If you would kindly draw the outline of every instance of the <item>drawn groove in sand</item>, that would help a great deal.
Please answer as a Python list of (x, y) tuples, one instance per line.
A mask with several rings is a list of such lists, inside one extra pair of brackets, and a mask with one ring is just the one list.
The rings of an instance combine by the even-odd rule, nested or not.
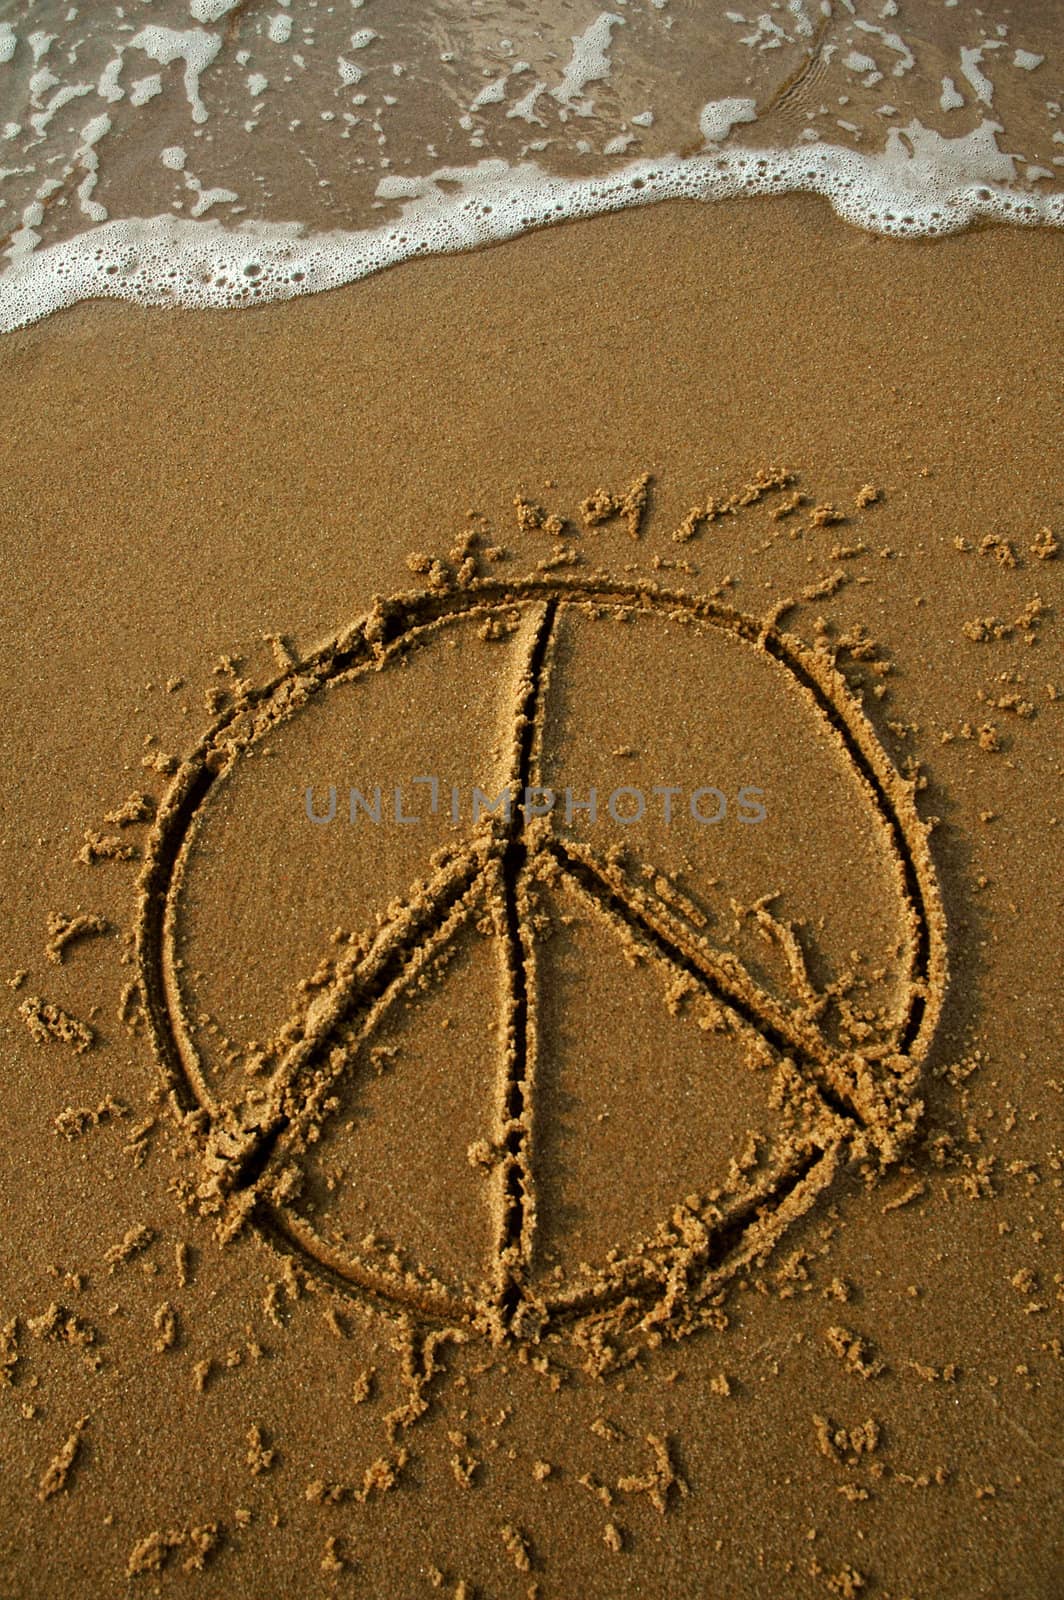
[[(527, 974), (534, 955), (521, 912), (522, 892), (529, 859), (523, 809), (515, 807), (502, 855), (501, 872), (511, 993), (503, 1109), (506, 1149), (503, 1165), (504, 1189), (497, 1266), (498, 1310), (504, 1325), (512, 1325), (521, 1303), (521, 1271), (530, 1256), (534, 1209), (526, 1098), (526, 1076), (530, 1064), (529, 1037), (530, 987)], [(525, 693), (516, 717), (517, 735), (511, 778), (520, 794), (538, 782), (538, 740), (543, 682), (555, 621), (557, 602), (552, 599), (544, 605), (529, 656)]]
[[(744, 1263), (761, 1256), (831, 1181), (840, 1164), (858, 1155), (893, 1161), (912, 1129), (920, 1065), (937, 1023), (946, 981), (945, 930), (937, 886), (912, 786), (900, 779), (840, 677), (795, 637), (714, 601), (622, 583), (534, 577), (523, 581), (476, 580), (461, 589), (396, 596), (219, 718), (178, 773), (159, 812), (142, 876), (136, 952), (151, 1037), (177, 1112), (195, 1133), (202, 1162), (201, 1199), (246, 1220), (339, 1288), (428, 1323), (458, 1324), (501, 1337), (534, 1338), (575, 1320), (621, 1328), (684, 1330), (702, 1320), (707, 1299)], [(324, 991), (312, 995), (263, 1097), (220, 1103), (189, 1024), (181, 989), (178, 912), (194, 828), (218, 776), (320, 692), (395, 661), (463, 618), (518, 614), (529, 627), (523, 669), (511, 714), (510, 782), (519, 790), (537, 785), (556, 625), (563, 608), (590, 606), (691, 619), (722, 630), (778, 663), (836, 743), (889, 837), (906, 931), (905, 993), (891, 1040), (866, 1053), (836, 1049), (815, 1020), (766, 993), (732, 953), (717, 951), (648, 888), (632, 885), (614, 861), (557, 834), (548, 820), (490, 814), (465, 844), (445, 852), (365, 945), (352, 946)], [(537, 881), (552, 874), (682, 979), (695, 985), (776, 1058), (793, 1063), (818, 1113), (770, 1169), (736, 1195), (672, 1222), (597, 1275), (536, 1288), (531, 1281), (536, 1217), (534, 1162), (536, 1018), (535, 945), (526, 910)], [(495, 1243), (481, 1282), (469, 1288), (442, 1284), (424, 1267), (390, 1268), (326, 1241), (287, 1198), (284, 1178), (334, 1108), (336, 1089), (392, 1005), (470, 921), (494, 906), (499, 913), (496, 935), (505, 941), (508, 994), (500, 1069), (500, 1138), (495, 1171)]]

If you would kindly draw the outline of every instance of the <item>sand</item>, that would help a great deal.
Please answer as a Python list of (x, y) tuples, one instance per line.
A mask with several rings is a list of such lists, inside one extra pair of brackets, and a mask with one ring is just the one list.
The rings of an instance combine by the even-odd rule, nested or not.
[[(1059, 836), (1060, 236), (1000, 229), (908, 246), (853, 232), (812, 199), (656, 210), (564, 227), (461, 258), (413, 263), (346, 291), (237, 314), (166, 314), (90, 304), (6, 338), (3, 359), (5, 717), (2, 759), (5, 1121), (0, 1309), (0, 1582), (10, 1595), (147, 1593), (546, 1596), (1052, 1596), (1060, 1571)], [(493, 800), (508, 783), (599, 795), (600, 814), (472, 813), (474, 784)]]

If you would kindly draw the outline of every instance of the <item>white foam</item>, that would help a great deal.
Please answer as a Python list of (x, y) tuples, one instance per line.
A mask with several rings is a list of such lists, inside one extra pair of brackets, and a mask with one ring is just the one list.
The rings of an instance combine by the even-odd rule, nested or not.
[(84, 96), (92, 92), (92, 85), (88, 83), (78, 83), (63, 86), (57, 89), (44, 110), (30, 117), (30, 124), (38, 135), (42, 137), (57, 112), (74, 99)]
[(915, 58), (908, 46), (898, 33), (890, 31), (861, 19), (855, 18), (855, 27), (862, 31), (880, 36), (886, 46), (901, 58), (893, 67), (893, 76), (901, 77), (915, 66)]
[(985, 43), (982, 47), (969, 49), (962, 47), (960, 51), (961, 72), (981, 101), (989, 106), (993, 103), (994, 87), (991, 81), (980, 69), (985, 49), (992, 47)]
[(0, 64), (9, 63), (15, 52), (18, 41), (12, 26), (9, 22), (0, 22)]
[(609, 75), (609, 55), (613, 27), (624, 25), (626, 19), (615, 13), (603, 12), (591, 23), (582, 35), (571, 37), (572, 55), (560, 84), (550, 92), (562, 107), (575, 109), (577, 100), (588, 83), (601, 80)]
[(47, 67), (42, 67), (31, 75), (29, 82), (29, 87), (32, 104), (40, 105), (42, 95), (52, 88), (60, 84), (61, 80)]
[(125, 94), (118, 81), (123, 64), (123, 53), (120, 51), (105, 67), (97, 83), (97, 94), (109, 103), (113, 103), (124, 98)]
[(741, 38), (740, 42), (749, 48), (764, 51), (782, 48), (788, 37), (782, 27), (766, 12), (758, 16), (754, 33)]
[(238, 0), (189, 0), (189, 11), (192, 18), (199, 23), (208, 24), (217, 22), (234, 7)]
[(205, 189), (197, 178), (186, 173), (186, 186), (195, 193), (196, 197), (190, 209), (192, 217), (200, 218), (216, 204), (225, 204), (237, 201), (239, 197), (236, 191), (220, 187)]
[(222, 36), (195, 29), (182, 32), (159, 26), (152, 25), (142, 29), (130, 42), (130, 48), (139, 48), (152, 59), (165, 66), (180, 58), (185, 61), (184, 85), (194, 121), (201, 123), (208, 119), (207, 109), (199, 94), (199, 82), (202, 72), (214, 61), (221, 47)]
[(471, 112), (478, 110), (484, 106), (499, 103), (504, 99), (509, 75), (504, 75), (484, 86), (471, 101), (469, 108)]
[(160, 74), (151, 74), (134, 82), (131, 86), (129, 96), (131, 104), (135, 107), (139, 108), (162, 92), (162, 80)]
[[(795, 32), (800, 37), (811, 37), (814, 32), (813, 24), (807, 15), (805, 9), (804, 0), (787, 0), (787, 8), (795, 20)], [(884, 14), (890, 14), (884, 10)]]
[(734, 125), (756, 121), (756, 111), (755, 100), (749, 99), (730, 98), (709, 102), (703, 106), (698, 123), (703, 139), (709, 143), (719, 143), (726, 139)]
[(519, 118), (531, 124), (535, 124), (541, 127), (546, 127), (544, 120), (535, 114), (535, 105), (537, 100), (546, 88), (546, 83), (537, 80), (528, 91), (524, 97), (513, 105), (506, 113), (508, 119)]
[(47, 55), (57, 36), (43, 31), (36, 31), (26, 36), (33, 55), (34, 64), (39, 63), (42, 58)]
[(297, 225), (247, 225), (225, 228), (219, 222), (161, 217), (108, 222), (66, 241), (16, 258), (0, 279), (0, 331), (11, 330), (85, 298), (110, 296), (148, 306), (231, 307), (289, 298), (339, 286), (413, 257), (462, 251), (517, 235), (538, 226), (671, 199), (703, 200), (805, 191), (826, 196), (840, 217), (877, 233), (911, 238), (941, 235), (961, 230), (977, 220), (1064, 226), (1064, 194), (1013, 193), (1014, 160), (996, 147), (997, 124), (986, 122), (967, 136), (949, 140), (913, 121), (904, 129), (890, 128), (885, 150), (872, 156), (822, 142), (787, 151), (723, 150), (687, 159), (635, 160), (606, 177), (571, 179), (550, 176), (528, 161), (513, 167), (498, 159), (470, 168), (445, 168), (422, 179), (390, 177), (386, 194), (405, 200), (400, 220), (362, 231), (304, 235)]
[(110, 116), (101, 113), (81, 129), (81, 140), (74, 152), (74, 158), (83, 168), (85, 175), (77, 190), (80, 208), (90, 221), (98, 224), (106, 221), (109, 214), (106, 207), (91, 198), (98, 182), (99, 157), (94, 147), (112, 128)]

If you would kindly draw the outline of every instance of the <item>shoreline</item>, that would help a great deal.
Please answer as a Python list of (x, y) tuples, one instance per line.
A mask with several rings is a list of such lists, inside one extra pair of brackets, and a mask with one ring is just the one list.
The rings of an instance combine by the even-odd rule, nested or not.
[(526, 161), (500, 175), (491, 161), (463, 168), (444, 168), (421, 179), (394, 177), (388, 199), (403, 201), (399, 217), (360, 231), (304, 233), (293, 223), (248, 222), (229, 229), (216, 220), (198, 221), (165, 215), (109, 220), (42, 250), (20, 254), (0, 276), (0, 334), (94, 298), (190, 309), (242, 309), (327, 292), (425, 256), (463, 254), (550, 227), (675, 201), (719, 205), (722, 201), (815, 196), (826, 200), (841, 221), (879, 238), (940, 239), (992, 221), (1021, 228), (1064, 226), (1064, 194), (1011, 189), (998, 181), (1014, 163), (997, 152), (992, 124), (985, 124), (951, 141), (915, 123), (901, 139), (870, 156), (843, 146), (819, 145), (793, 149), (719, 149), (684, 158), (644, 159), (621, 169), (583, 179), (553, 175)]

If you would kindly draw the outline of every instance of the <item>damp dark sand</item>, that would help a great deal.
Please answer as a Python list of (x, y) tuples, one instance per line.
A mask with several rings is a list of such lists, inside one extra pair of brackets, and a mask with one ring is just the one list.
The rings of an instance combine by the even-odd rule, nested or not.
[[(913, 247), (874, 241), (801, 199), (611, 217), (455, 260), (420, 262), (327, 298), (221, 317), (86, 306), (5, 341), (3, 810), (6, 1013), (0, 1380), (4, 1591), (248, 1594), (1047, 1596), (1058, 1572), (1060, 1349), (1059, 799), (1060, 237), (995, 231)], [(665, 824), (657, 797), (637, 824), (468, 816), (472, 784), (495, 794), (510, 780), (642, 793), (717, 787), (730, 806), (719, 825)], [(433, 773), (464, 796), (455, 822), (446, 795), (418, 826), (389, 823), (391, 786)], [(383, 788), (381, 824), (347, 822), (348, 785)], [(333, 784), (340, 798), (333, 824), (310, 823), (302, 790)], [(763, 790), (765, 822), (739, 821), (742, 786)]]

